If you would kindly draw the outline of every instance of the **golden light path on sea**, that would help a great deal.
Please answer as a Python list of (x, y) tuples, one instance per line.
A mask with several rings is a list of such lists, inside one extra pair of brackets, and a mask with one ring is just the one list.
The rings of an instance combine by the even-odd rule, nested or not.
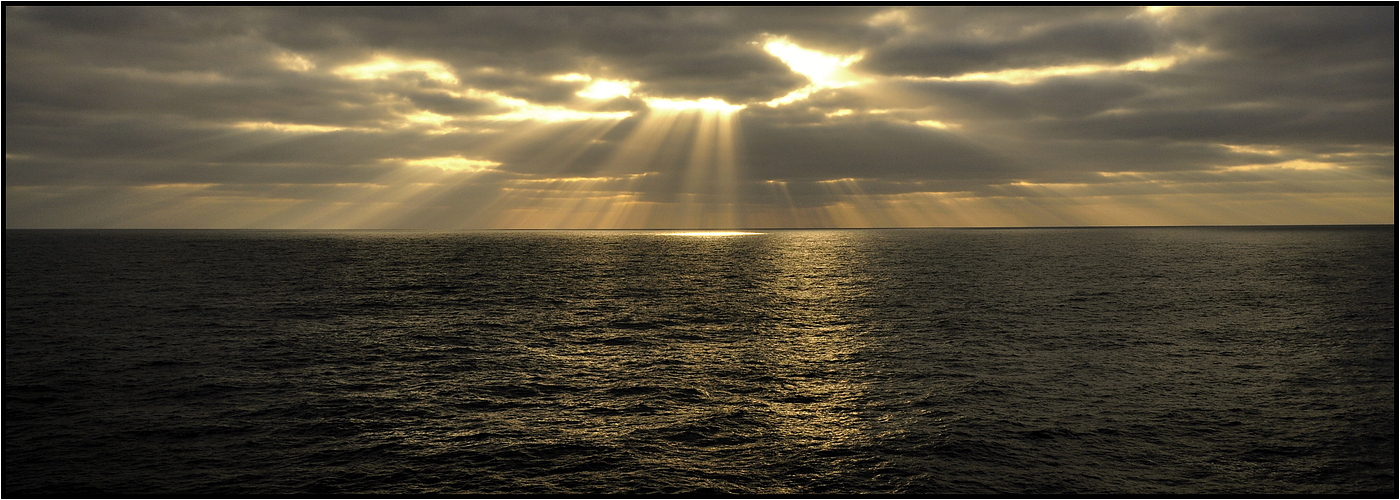
[(674, 232), (662, 233), (662, 235), (669, 236), (704, 237), (717, 237), (740, 236), (765, 234), (760, 232), (732, 231), (691, 231), (689, 232)]

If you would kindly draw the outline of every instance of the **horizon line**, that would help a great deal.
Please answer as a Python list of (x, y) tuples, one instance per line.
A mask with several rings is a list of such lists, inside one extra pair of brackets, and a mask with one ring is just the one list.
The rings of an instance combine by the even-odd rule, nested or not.
[(210, 227), (127, 227), (115, 228), (93, 227), (28, 227), (16, 228), (4, 227), (5, 231), (28, 231), (32, 230), (49, 231), (286, 231), (409, 231), (436, 232), (477, 232), (500, 231), (510, 232), (553, 231), (605, 232), (612, 231), (635, 231), (656, 232), (679, 231), (702, 232), (749, 231), (886, 230), (955, 229), (987, 230), (1016, 229), (1097, 229), (1166, 228), (1268, 228), (1313, 227), (1384, 226), (1396, 226), (1395, 222), (1383, 223), (1311, 223), (1289, 224), (1188, 224), (1166, 225), (1071, 225), (1049, 226), (883, 226), (861, 227), (753, 227), (719, 228), (676, 227), (660, 228), (462, 228), (450, 229), (428, 228), (232, 228)]

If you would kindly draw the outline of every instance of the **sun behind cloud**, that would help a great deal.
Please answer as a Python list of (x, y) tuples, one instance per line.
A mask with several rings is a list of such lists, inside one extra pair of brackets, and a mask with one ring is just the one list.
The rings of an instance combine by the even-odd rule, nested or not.
[(765, 51), (778, 58), (795, 72), (808, 78), (810, 84), (781, 97), (768, 102), (769, 107), (790, 103), (806, 98), (814, 92), (825, 89), (843, 88), (859, 84), (867, 80), (853, 75), (847, 68), (862, 58), (861, 54), (840, 56), (802, 47), (790, 42), (787, 38), (769, 35), (762, 46)]
[(156, 227), (701, 228), (874, 226), (1389, 223), (1394, 221), (1394, 7), (1148, 7), (1104, 5), (1071, 8), (811, 7), (420, 7), (411, 14), (370, 6), (341, 9), (16, 7), (6, 9), (6, 221), (16, 227)]

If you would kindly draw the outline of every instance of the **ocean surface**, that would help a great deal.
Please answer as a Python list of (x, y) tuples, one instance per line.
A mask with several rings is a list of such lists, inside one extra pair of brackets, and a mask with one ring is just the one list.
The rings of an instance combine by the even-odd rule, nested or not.
[(3, 495), (192, 495), (390, 493), (992, 494), (1353, 493), (1396, 496), (1396, 228), (1391, 226), (762, 231), (748, 235), (690, 236), (647, 231), (516, 231), (449, 233), (374, 231), (4, 231)]

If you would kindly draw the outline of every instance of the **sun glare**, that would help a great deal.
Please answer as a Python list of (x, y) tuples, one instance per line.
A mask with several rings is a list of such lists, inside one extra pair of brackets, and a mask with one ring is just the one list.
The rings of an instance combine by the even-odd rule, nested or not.
[(850, 73), (847, 67), (863, 58), (862, 54), (839, 56), (801, 47), (792, 43), (783, 37), (770, 37), (763, 45), (764, 50), (778, 58), (794, 71), (807, 77), (811, 84), (767, 103), (771, 107), (804, 99), (818, 90), (848, 87), (865, 81)]
[(784, 62), (794, 71), (805, 76), (815, 85), (825, 88), (835, 88), (854, 84), (858, 82), (845, 73), (845, 68), (861, 59), (862, 55), (839, 56), (803, 48), (790, 42), (785, 38), (772, 38), (764, 44), (764, 49)]
[(585, 74), (575, 73), (553, 75), (551, 79), (556, 81), (577, 82), (592, 82), (587, 86), (575, 94), (581, 97), (599, 100), (630, 96), (634, 88), (638, 86), (641, 82), (621, 80), (598, 79)]
[(593, 81), (589, 86), (577, 93), (578, 96), (593, 99), (609, 99), (617, 97), (626, 97), (632, 94), (632, 89), (638, 85), (638, 82), (599, 79)]

